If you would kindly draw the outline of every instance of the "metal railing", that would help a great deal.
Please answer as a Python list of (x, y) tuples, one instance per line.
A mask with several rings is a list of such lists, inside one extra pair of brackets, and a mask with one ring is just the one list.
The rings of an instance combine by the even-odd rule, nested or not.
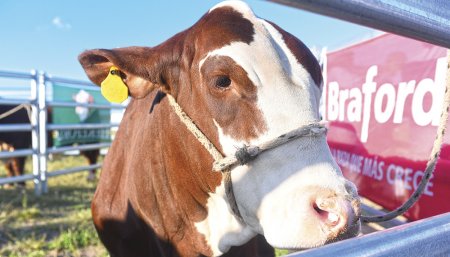
[[(450, 1), (446, 0), (424, 1), (398, 0), (375, 0), (371, 1), (349, 0), (330, 1), (326, 0), (268, 0), (270, 1), (340, 19), (419, 40), (445, 47), (450, 49)], [(324, 246), (319, 248), (289, 255), (289, 257), (312, 256), (340, 256), (344, 257), (369, 256), (388, 256), (392, 257), (403, 256), (413, 257), (426, 256), (450, 256), (450, 213), (437, 216), (398, 226), (390, 229)]]
[(16, 157), (32, 156), (32, 165), (33, 169), (32, 174), (25, 174), (20, 176), (0, 178), (0, 185), (33, 180), (34, 184), (35, 194), (39, 195), (48, 191), (47, 184), (47, 178), (72, 173), (100, 168), (102, 164), (96, 164), (59, 170), (51, 172), (47, 170), (47, 158), (49, 154), (61, 153), (76, 150), (80, 151), (106, 148), (110, 147), (110, 143), (105, 143), (83, 144), (75, 146), (51, 147), (47, 147), (48, 137), (48, 131), (56, 130), (79, 129), (110, 129), (119, 125), (118, 123), (76, 124), (47, 124), (48, 107), (75, 107), (79, 106), (100, 109), (121, 109), (126, 108), (122, 105), (116, 104), (91, 104), (55, 101), (48, 101), (46, 91), (47, 85), (57, 83), (62, 86), (73, 87), (78, 89), (99, 90), (98, 87), (88, 82), (48, 76), (46, 73), (33, 70), (29, 73), (10, 72), (6, 71), (0, 71), (0, 78), (26, 80), (30, 80), (30, 91), (31, 95), (29, 100), (19, 99), (6, 99), (0, 98), (0, 105), (10, 105), (29, 104), (31, 108), (30, 124), (8, 124), (0, 125), (0, 132), (30, 131), (32, 140), (31, 144), (31, 148), (17, 150), (10, 152), (0, 152), (0, 159), (4, 159)]
[(332, 17), (400, 35), (448, 48), (450, 48), (450, 1), (446, 0), (421, 1), (403, 0), (372, 0), (368, 1), (354, 0), (341, 0), (337, 1), (323, 0), (268, 0), (270, 1)]
[(345, 257), (376, 256), (403, 257), (403, 256), (416, 257), (449, 256), (450, 250), (450, 245), (449, 241), (450, 235), (450, 213), (448, 213), (398, 226), (393, 228), (354, 238), (330, 244), (322, 247), (288, 255), (290, 257), (305, 257), (334, 256)]

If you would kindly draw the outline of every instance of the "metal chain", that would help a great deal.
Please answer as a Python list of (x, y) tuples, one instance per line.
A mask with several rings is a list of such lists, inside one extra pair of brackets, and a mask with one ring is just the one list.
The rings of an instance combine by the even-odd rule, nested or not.
[(414, 192), (408, 200), (399, 207), (394, 210), (383, 215), (375, 216), (361, 216), (361, 221), (368, 223), (371, 222), (381, 222), (390, 220), (395, 218), (401, 215), (407, 211), (412, 205), (416, 203), (422, 194), (433, 173), (435, 169), (436, 164), (438, 160), (448, 119), (448, 115), (450, 103), (450, 49), (447, 54), (447, 62), (446, 85), (442, 110), (439, 124), (431, 153), (424, 174), (420, 183)]

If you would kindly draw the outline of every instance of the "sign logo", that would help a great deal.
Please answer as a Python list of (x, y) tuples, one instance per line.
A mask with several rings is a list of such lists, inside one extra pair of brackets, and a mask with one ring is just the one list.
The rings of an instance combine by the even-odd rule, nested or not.
[[(414, 80), (404, 81), (400, 82), (396, 88), (392, 83), (384, 81), (384, 83), (377, 82), (376, 77), (379, 69), (378, 65), (373, 65), (366, 71), (365, 81), (362, 86), (358, 87), (357, 85), (351, 88), (341, 89), (338, 81), (331, 81), (328, 85), (328, 96), (327, 117), (329, 121), (342, 121), (362, 123), (360, 141), (366, 143), (369, 136), (370, 121), (372, 113), (374, 116), (374, 121), (380, 124), (391, 122), (395, 124), (399, 124), (403, 122), (405, 109), (409, 108), (411, 112), (413, 121), (419, 126), (438, 125), (443, 102), (442, 99), (445, 89), (445, 73), (447, 65), (445, 57), (437, 59), (435, 76), (434, 80), (430, 78), (425, 78), (419, 81)], [(404, 102), (409, 97), (413, 100), (408, 107)], [(428, 96), (432, 98), (431, 104), (426, 105), (425, 100)]]
[[(77, 103), (84, 104), (89, 104), (94, 102), (94, 100), (93, 96), (86, 91), (84, 90), (80, 90), (78, 93), (73, 96), (73, 100)], [(75, 109), (75, 113), (79, 116), (80, 120), (80, 122), (84, 122), (88, 117), (89, 115), (89, 108), (84, 106), (77, 106)]]

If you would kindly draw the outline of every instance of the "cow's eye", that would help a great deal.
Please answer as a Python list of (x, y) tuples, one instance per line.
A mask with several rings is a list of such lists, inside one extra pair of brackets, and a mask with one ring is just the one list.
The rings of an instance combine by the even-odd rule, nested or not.
[(219, 88), (224, 89), (230, 86), (231, 84), (231, 79), (227, 76), (218, 76), (215, 81), (215, 86)]

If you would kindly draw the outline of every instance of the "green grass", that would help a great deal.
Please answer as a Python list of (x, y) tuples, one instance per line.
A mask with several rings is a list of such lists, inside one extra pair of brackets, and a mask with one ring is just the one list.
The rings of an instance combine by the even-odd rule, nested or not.
[(283, 256), (289, 254), (289, 251), (288, 250), (276, 249), (275, 250), (275, 255), (276, 257)]
[[(38, 198), (34, 194), (32, 182), (27, 182), (26, 189), (15, 188), (7, 189), (0, 189), (0, 256), (20, 257), (25, 256), (33, 257), (42, 256), (107, 256), (106, 251), (99, 241), (94, 227), (91, 221), (90, 202), (95, 190), (96, 183), (86, 181), (87, 172), (72, 174), (49, 179), (49, 193)], [(49, 163), (49, 169), (53, 170), (82, 165), (86, 165), (86, 161), (83, 157), (73, 156), (63, 157), (59, 156)], [(5, 170), (1, 166), (0, 176), (5, 176)], [(30, 171), (29, 162), (27, 162), (26, 170)]]
[[(0, 188), (0, 257), (45, 257), (49, 256), (100, 257), (108, 255), (98, 238), (91, 220), (90, 203), (96, 187), (96, 182), (90, 182), (86, 181), (87, 172), (61, 176), (49, 179), (48, 183), (49, 192), (41, 197), (35, 197), (32, 181), (27, 182), (26, 189), (13, 188), (8, 189)], [(86, 160), (79, 156), (56, 156), (48, 165), (49, 170), (55, 170), (82, 165), (86, 165)], [(277, 250), (276, 256), (287, 255), (287, 251)], [(6, 176), (6, 171), (0, 165), (0, 177)], [(27, 171), (32, 170), (28, 159), (26, 166)]]

